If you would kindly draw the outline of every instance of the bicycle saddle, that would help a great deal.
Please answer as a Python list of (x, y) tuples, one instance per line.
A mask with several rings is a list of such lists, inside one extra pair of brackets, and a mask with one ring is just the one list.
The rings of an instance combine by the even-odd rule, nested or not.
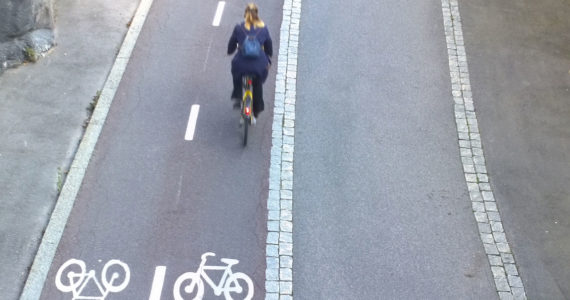
[(221, 258), (220, 261), (230, 266), (239, 263), (239, 260), (226, 258)]

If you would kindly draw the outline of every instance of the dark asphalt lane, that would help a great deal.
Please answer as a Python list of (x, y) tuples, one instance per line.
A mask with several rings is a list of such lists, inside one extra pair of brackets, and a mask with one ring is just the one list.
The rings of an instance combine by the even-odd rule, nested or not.
[(570, 170), (570, 0), (520, 1), (483, 1), (460, 1), (460, 6), (474, 98), (491, 181), (509, 240), (514, 251), (529, 299), (570, 299)]
[[(72, 258), (81, 259), (100, 276), (103, 265), (113, 258), (128, 263), (131, 273), (130, 285), (123, 291), (106, 299), (148, 299), (156, 266), (167, 266), (162, 299), (171, 299), (174, 282), (182, 273), (197, 270), (203, 253), (210, 251), (218, 255), (208, 259), (208, 265), (223, 265), (218, 259), (225, 257), (240, 260), (231, 270), (245, 273), (254, 281), (256, 299), (264, 299), (267, 180), (269, 164), (275, 68), (265, 86), (266, 110), (252, 129), (247, 149), (242, 147), (237, 111), (232, 110), (229, 96), (231, 91), (230, 58), (226, 55), (227, 41), (235, 24), (241, 20), (247, 1), (227, 2), (220, 27), (213, 27), (212, 22), (218, 1), (155, 0), (118, 91), (60, 244), (45, 285), (42, 299), (69, 299), (72, 295), (60, 293), (54, 284), (56, 272), (63, 263)], [(274, 41), (275, 53), (278, 53), (282, 1), (259, 1), (260, 13), (268, 25)], [(194, 141), (183, 140), (192, 104), (199, 104), (200, 108)], [(205, 300), (213, 297), (212, 289), (205, 285)]]
[(301, 299), (497, 299), (494, 283), (472, 211), (461, 164), (453, 111), (447, 54), (440, 1), (332, 1), (303, 1), (298, 65), (294, 194), (294, 296)]

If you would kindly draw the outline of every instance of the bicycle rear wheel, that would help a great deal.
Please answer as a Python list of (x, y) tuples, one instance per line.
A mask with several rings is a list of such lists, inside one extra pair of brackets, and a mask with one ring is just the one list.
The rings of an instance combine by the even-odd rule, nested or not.
[(252, 280), (244, 273), (239, 272), (231, 275), (227, 280), (224, 287), (224, 295), (226, 299), (231, 299), (235, 300), (239, 299), (250, 300), (253, 298), (254, 292), (254, 286)]
[(244, 76), (242, 79), (243, 97), (241, 114), (244, 122), (244, 127), (243, 144), (244, 148), (247, 145), (249, 124), (251, 124), (253, 111), (253, 104), (252, 81), (252, 76)]
[(247, 144), (248, 133), (249, 121), (247, 118), (244, 118), (244, 131), (243, 142), (243, 146), (246, 146)]
[(242, 119), (243, 117), (244, 123), (244, 140), (243, 145), (245, 146), (247, 145), (248, 135), (248, 130), (251, 123), (253, 117), (252, 106), (253, 98), (251, 94), (251, 91), (246, 91), (245, 98), (243, 102)]
[(204, 284), (198, 273), (192, 272), (188, 272), (179, 276), (176, 281), (173, 288), (173, 294), (175, 300), (182, 300), (187, 299), (200, 300), (203, 298), (204, 290)]

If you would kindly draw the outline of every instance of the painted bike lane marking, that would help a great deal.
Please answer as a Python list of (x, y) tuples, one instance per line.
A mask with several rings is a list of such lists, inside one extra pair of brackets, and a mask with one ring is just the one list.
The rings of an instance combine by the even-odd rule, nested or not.
[[(220, 258), (221, 264), (207, 264), (208, 258), (217, 256), (212, 252), (207, 252), (201, 255), (201, 262), (196, 271), (186, 272), (178, 276), (170, 292), (166, 292), (165, 296), (170, 299), (180, 300), (187, 299), (203, 299), (206, 285), (211, 288), (215, 296), (223, 296), (226, 300), (230, 300), (237, 296), (241, 299), (251, 300), (255, 293), (253, 281), (247, 274), (240, 272), (234, 272), (231, 268), (239, 264), (239, 260), (228, 258)], [(61, 293), (71, 293), (72, 299), (82, 299), (105, 300), (110, 293), (118, 294), (126, 289), (131, 280), (131, 272), (128, 264), (116, 259), (110, 260), (103, 266), (99, 275), (94, 269), (88, 270), (85, 262), (78, 259), (69, 259), (58, 268), (54, 284)], [(149, 296), (149, 300), (160, 300), (164, 289), (164, 282), (167, 270), (167, 266), (156, 266)], [(215, 272), (224, 271), (221, 277), (210, 277), (209, 272)]]
[(223, 12), (226, 2), (224, 1), (220, 1), (218, 4), (214, 18), (211, 26), (218, 27), (220, 24)]
[[(101, 271), (100, 278), (96, 277), (96, 270), (91, 270), (87, 271), (86, 265), (84, 261), (77, 259), (70, 259), (60, 266), (56, 275), (55, 282), (57, 289), (64, 293), (72, 293), (73, 299), (92, 299), (103, 300), (111, 293), (118, 293), (122, 291), (128, 286), (131, 276), (130, 270), (127, 264), (119, 260), (110, 260), (104, 265)], [(118, 272), (117, 268), (121, 269), (121, 272)]]
[[(198, 105), (192, 105), (189, 120), (187, 126), (185, 137), (185, 140), (192, 141), (194, 137), (195, 129), (200, 106)], [(226, 2), (224, 1), (219, 1), (217, 7), (212, 24), (215, 27), (219, 27), (220, 25)], [(210, 39), (207, 50), (206, 57), (204, 61), (203, 67), (203, 71), (205, 71), (208, 60), (211, 47), (212, 43), (212, 39)]]
[(160, 266), (156, 267), (152, 285), (151, 292), (150, 297), (149, 295), (149, 300), (160, 300), (163, 288), (165, 276), (166, 274), (166, 266)]
[(185, 140), (189, 141), (193, 140), (196, 127), (197, 120), (199, 112), (200, 106), (195, 104), (196, 105), (192, 105), (188, 122), (185, 136)]

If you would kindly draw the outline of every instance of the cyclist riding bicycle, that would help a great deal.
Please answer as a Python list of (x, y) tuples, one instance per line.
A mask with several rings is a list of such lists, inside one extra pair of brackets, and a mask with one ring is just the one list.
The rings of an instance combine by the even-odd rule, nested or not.
[[(255, 4), (251, 3), (245, 8), (244, 21), (240, 24), (236, 25), (229, 40), (228, 47), (228, 55), (232, 54), (239, 49), (232, 60), (231, 69), (233, 80), (233, 90), (231, 98), (234, 102), (234, 108), (239, 108), (242, 97), (242, 76), (252, 76), (253, 80), (252, 84), (253, 92), (253, 113), (252, 124), (255, 124), (255, 119), (264, 108), (262, 85), (266, 80), (268, 75), (268, 70), (271, 64), (271, 57), (273, 53), (272, 42), (269, 32), (263, 21), (259, 17), (258, 12), (258, 8)], [(261, 48), (259, 53), (252, 54), (248, 52), (251, 47), (246, 49), (250, 42), (257, 43)]]

